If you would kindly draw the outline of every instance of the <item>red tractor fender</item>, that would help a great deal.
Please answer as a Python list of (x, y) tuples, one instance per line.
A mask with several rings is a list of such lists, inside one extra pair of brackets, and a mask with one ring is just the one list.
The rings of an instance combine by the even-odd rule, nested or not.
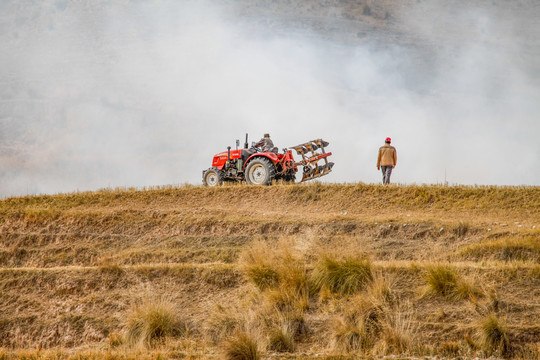
[(253, 159), (259, 157), (264, 157), (270, 159), (274, 165), (278, 162), (281, 161), (275, 153), (266, 152), (264, 153), (257, 153), (252, 155), (248, 158), (243, 166), (243, 169), (245, 169), (246, 165)]

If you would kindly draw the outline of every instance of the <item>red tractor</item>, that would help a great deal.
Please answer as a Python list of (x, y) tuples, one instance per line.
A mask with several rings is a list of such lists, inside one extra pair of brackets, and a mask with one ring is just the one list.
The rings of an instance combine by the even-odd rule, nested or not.
[[(303, 174), (301, 182), (324, 176), (331, 172), (334, 162), (327, 162), (331, 152), (326, 153), (324, 148), (330, 144), (320, 139), (313, 140), (287, 149), (283, 149), (283, 154), (278, 153), (277, 147), (270, 152), (263, 152), (258, 148), (254, 147), (248, 148), (248, 137), (246, 133), (246, 140), (243, 149), (238, 149), (240, 140), (236, 140), (236, 150), (231, 150), (230, 146), (223, 152), (216, 154), (213, 159), (211, 168), (203, 171), (203, 184), (210, 187), (217, 186), (226, 182), (240, 182), (245, 181), (249, 184), (258, 185), (269, 185), (275, 180), (281, 180), (287, 182), (295, 182), (299, 166), (303, 166)], [(292, 149), (303, 158), (298, 162), (294, 159)], [(321, 161), (321, 166), (317, 163)]]

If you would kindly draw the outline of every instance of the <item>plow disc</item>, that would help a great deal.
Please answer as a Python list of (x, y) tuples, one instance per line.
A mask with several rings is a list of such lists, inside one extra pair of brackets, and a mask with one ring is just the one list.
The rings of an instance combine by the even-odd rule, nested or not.
[(289, 148), (296, 151), (298, 155), (300, 155), (302, 159), (294, 164), (296, 166), (303, 166), (303, 176), (301, 182), (317, 178), (329, 174), (332, 170), (334, 163), (328, 161), (328, 157), (333, 154), (330, 152), (326, 153), (325, 149), (330, 143), (321, 139), (317, 139)]

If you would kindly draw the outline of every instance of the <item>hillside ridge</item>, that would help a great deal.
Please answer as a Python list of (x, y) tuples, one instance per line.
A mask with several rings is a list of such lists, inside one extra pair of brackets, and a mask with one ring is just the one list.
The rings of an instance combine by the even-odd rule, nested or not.
[[(356, 354), (417, 356), (426, 355), (471, 357), (492, 354), (505, 357), (533, 359), (538, 355), (540, 276), (540, 189), (536, 187), (398, 186), (316, 183), (259, 187), (243, 185), (208, 188), (193, 186), (170, 186), (143, 190), (121, 189), (80, 193), (17, 197), (0, 200), (0, 353), (7, 359), (19, 359), (38, 348), (50, 348), (37, 358), (83, 356), (98, 358), (106, 353), (126, 359), (150, 356), (157, 351), (165, 358), (184, 356), (220, 358), (230, 336), (240, 331), (253, 335), (260, 352), (267, 358), (281, 358), (284, 354), (305, 359)], [(261, 287), (252, 276), (257, 266), (275, 270), (279, 280), (285, 269), (298, 269), (311, 289), (325, 261), (360, 261), (368, 267), (371, 281), (351, 293), (333, 293), (330, 289), (310, 290), (292, 303), (277, 298), (279, 291), (288, 291), (285, 283), (274, 289)], [(192, 325), (189, 335), (168, 335), (167, 341), (137, 350), (127, 340), (130, 316), (147, 302), (169, 304)], [(376, 342), (344, 344), (341, 333), (366, 325), (348, 323), (347, 313), (357, 306), (366, 311), (376, 286), (383, 286), (395, 300), (383, 306), (387, 320), (381, 320)], [(276, 352), (269, 337), (291, 310), (309, 331), (293, 340), (294, 346)], [(490, 315), (505, 324), (507, 347), (486, 345), (479, 334), (478, 322)], [(433, 294), (427, 279), (434, 271), (448, 272), (465, 295), (445, 296)], [(414, 334), (403, 328), (399, 336), (406, 342), (396, 347), (383, 331), (396, 314), (401, 314)], [(222, 321), (229, 321), (237, 332), (221, 334)], [(81, 349), (93, 349), (91, 356)]]

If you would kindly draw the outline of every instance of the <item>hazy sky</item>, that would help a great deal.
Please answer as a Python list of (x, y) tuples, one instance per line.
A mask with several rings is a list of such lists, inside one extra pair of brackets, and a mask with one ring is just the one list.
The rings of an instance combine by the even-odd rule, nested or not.
[[(540, 87), (538, 5), (514, 10), (486, 5), (451, 7), (447, 1), (413, 2), (392, 15), (392, 29), (373, 30), (363, 41), (341, 41), (299, 21), (280, 28), (279, 14), (246, 17), (238, 15), (238, 8), (215, 1), (0, 1), (0, 196), (65, 192), (123, 186), (145, 186), (186, 183), (201, 184), (201, 171), (211, 166), (211, 157), (247, 134), (255, 141), (268, 131), (279, 149), (321, 137), (330, 142), (335, 169), (324, 181), (378, 183), (381, 177), (376, 168), (377, 149), (389, 135), (398, 151), (398, 164), (391, 179), (401, 184), (442, 183), (446, 180), (451, 184), (540, 185)], [(406, 41), (396, 39), (394, 34), (402, 34)]]

